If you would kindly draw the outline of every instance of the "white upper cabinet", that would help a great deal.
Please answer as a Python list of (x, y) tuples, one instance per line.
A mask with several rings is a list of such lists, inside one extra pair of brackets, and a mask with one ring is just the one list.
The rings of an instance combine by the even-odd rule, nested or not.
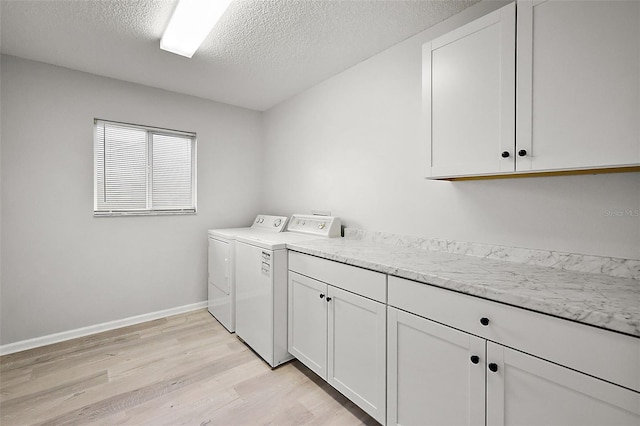
[(515, 132), (515, 4), (511, 4), (423, 45), (423, 107), (427, 120), (428, 150), (430, 174), (434, 177), (473, 174), (490, 174), (514, 170), (513, 151)]
[(565, 169), (631, 166), (640, 164), (640, 1), (533, 1), (527, 0), (517, 2), (517, 131), (516, 150), (526, 150), (526, 156), (517, 157), (517, 171), (540, 171)]
[(640, 166), (640, 1), (559, 1), (522, 0), (509, 5), (425, 44), (423, 48), (423, 101), (428, 147), (428, 178), (446, 178), (602, 169)]

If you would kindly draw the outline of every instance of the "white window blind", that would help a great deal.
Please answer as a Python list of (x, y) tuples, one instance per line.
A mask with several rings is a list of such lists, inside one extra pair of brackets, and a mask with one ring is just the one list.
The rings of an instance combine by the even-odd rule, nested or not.
[(94, 215), (160, 214), (196, 213), (195, 155), (196, 141), (195, 134), (101, 120), (95, 120), (94, 136), (95, 186)]

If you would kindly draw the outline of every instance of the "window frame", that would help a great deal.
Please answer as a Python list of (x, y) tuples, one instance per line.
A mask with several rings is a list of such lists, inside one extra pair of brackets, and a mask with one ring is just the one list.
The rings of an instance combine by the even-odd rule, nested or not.
[[(141, 216), (180, 215), (197, 215), (197, 136), (196, 132), (191, 132), (155, 127), (102, 119), (94, 118), (93, 133), (93, 152), (94, 202), (93, 217)], [(99, 148), (98, 139), (98, 127), (105, 124), (145, 131), (146, 155), (146, 207), (142, 209), (98, 209), (98, 203), (99, 185), (97, 164)], [(191, 140), (191, 198), (193, 207), (187, 208), (153, 208), (153, 135), (187, 138)], [(106, 171), (105, 166), (102, 173)]]

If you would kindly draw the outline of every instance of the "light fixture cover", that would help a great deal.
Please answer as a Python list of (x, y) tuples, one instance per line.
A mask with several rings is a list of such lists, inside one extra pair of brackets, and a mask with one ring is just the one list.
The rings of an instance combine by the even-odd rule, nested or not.
[(162, 37), (160, 43), (160, 48), (167, 51), (190, 58), (191, 58), (231, 3), (232, 0), (179, 0), (178, 4)]

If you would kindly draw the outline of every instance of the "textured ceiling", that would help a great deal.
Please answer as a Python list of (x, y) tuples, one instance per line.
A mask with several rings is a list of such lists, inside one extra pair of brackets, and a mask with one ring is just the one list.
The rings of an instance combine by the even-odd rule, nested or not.
[(191, 60), (159, 49), (159, 40), (176, 4), (176, 0), (1, 0), (1, 53), (25, 58), (258, 110), (265, 110), (303, 90), (459, 12), (478, 0), (235, 0)]

